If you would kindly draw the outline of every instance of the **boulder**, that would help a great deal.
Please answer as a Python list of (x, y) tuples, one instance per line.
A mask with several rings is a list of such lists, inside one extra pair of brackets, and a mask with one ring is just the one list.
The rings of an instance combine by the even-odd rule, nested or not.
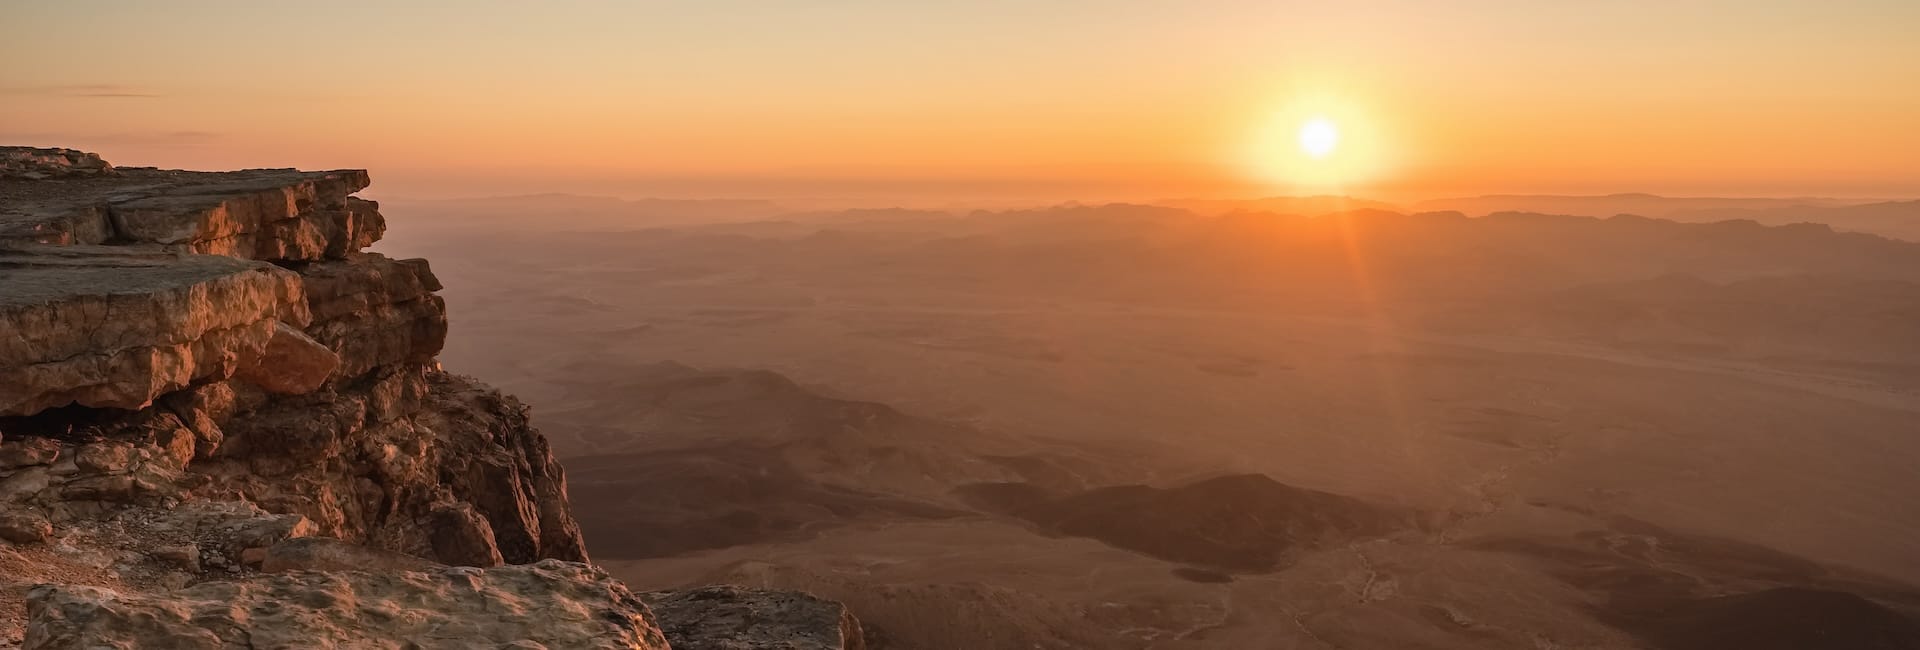
[(331, 349), (285, 323), (278, 323), (263, 352), (240, 367), (236, 376), (269, 392), (279, 394), (305, 394), (318, 388), (326, 382), (341, 365), (340, 357)]

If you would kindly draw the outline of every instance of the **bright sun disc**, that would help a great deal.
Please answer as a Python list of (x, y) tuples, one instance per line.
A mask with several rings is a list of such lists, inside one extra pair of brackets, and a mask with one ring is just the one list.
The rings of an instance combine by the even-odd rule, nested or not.
[(1317, 159), (1325, 157), (1333, 152), (1339, 142), (1339, 133), (1334, 124), (1323, 118), (1314, 118), (1303, 124), (1299, 132), (1299, 145), (1302, 151), (1311, 157)]
[(1270, 188), (1276, 193), (1317, 194), (1346, 194), (1378, 181), (1396, 167), (1396, 152), (1388, 150), (1390, 124), (1360, 104), (1326, 93), (1304, 93), (1278, 99), (1235, 150), (1246, 166), (1247, 178)]

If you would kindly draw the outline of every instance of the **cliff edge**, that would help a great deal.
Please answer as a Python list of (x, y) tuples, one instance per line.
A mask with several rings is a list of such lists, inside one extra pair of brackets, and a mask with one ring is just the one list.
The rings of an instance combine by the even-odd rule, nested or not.
[[(0, 147), (0, 647), (456, 647), (761, 648), (859, 648), (859, 624), (840, 605), (796, 594), (719, 590), (639, 597), (591, 565), (567, 500), (566, 477), (520, 403), (469, 378), (443, 372), (435, 360), (449, 328), (437, 280), (425, 260), (397, 260), (366, 251), (387, 229), (376, 203), (352, 196), (371, 182), (364, 170), (200, 172), (114, 167), (95, 155), (71, 150)], [(646, 601), (674, 603), (662, 621)]]

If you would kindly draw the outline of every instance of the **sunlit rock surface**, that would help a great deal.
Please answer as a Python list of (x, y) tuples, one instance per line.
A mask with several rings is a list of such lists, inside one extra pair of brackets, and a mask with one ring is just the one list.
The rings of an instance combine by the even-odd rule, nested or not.
[(166, 250), (278, 261), (336, 258), (374, 243), (386, 227), (375, 203), (349, 197), (370, 183), (365, 171), (306, 172), (286, 169), (227, 172), (195, 172), (141, 168), (119, 168), (88, 174), (61, 170), (84, 169), (86, 162), (67, 166), (14, 162), (34, 155), (18, 153), (20, 148), (0, 148), (0, 160), (28, 169), (0, 174), (0, 247), (14, 248), (42, 244), (153, 244)]
[(202, 583), (161, 596), (125, 594), (94, 587), (38, 586), (28, 592), (29, 623), (24, 644), (27, 649), (148, 647), (183, 648), (464, 648), (485, 647), (667, 650), (668, 646), (642, 603), (604, 572), (585, 565), (550, 560), (535, 564), (484, 569), (460, 567), (414, 572), (299, 572)]
[(241, 363), (262, 353), (279, 323), (303, 327), (309, 320), (298, 275), (265, 263), (214, 256), (180, 257), (151, 249), (83, 246), (0, 253), (0, 330), (12, 335), (0, 337), (0, 416), (26, 415), (65, 404), (126, 409), (143, 408), (157, 397), (203, 380), (229, 377)]

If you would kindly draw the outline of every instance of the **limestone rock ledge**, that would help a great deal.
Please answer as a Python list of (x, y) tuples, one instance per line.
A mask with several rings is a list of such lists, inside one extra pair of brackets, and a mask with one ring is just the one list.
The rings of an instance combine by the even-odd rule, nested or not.
[(144, 408), (155, 398), (208, 378), (232, 376), (241, 360), (262, 354), (278, 323), (304, 327), (310, 320), (297, 275), (269, 264), (216, 256), (179, 257), (159, 251), (80, 245), (33, 252), (0, 252), (0, 331), (17, 335), (0, 337), (0, 416), (28, 415), (61, 405), (130, 409)]
[[(425, 260), (397, 260), (364, 250), (385, 232), (377, 204), (351, 196), (370, 183), (365, 171), (254, 170), (219, 173), (112, 167), (97, 156), (76, 151), (0, 147), (0, 648), (131, 647), (668, 647), (648, 607), (591, 565), (567, 501), (565, 475), (519, 402), (470, 379), (440, 371), (435, 360), (449, 327), (439, 284)], [(799, 595), (736, 590), (729, 601), (654, 596), (675, 612), (674, 630), (701, 630), (674, 647), (859, 648), (857, 621), (836, 604)]]

